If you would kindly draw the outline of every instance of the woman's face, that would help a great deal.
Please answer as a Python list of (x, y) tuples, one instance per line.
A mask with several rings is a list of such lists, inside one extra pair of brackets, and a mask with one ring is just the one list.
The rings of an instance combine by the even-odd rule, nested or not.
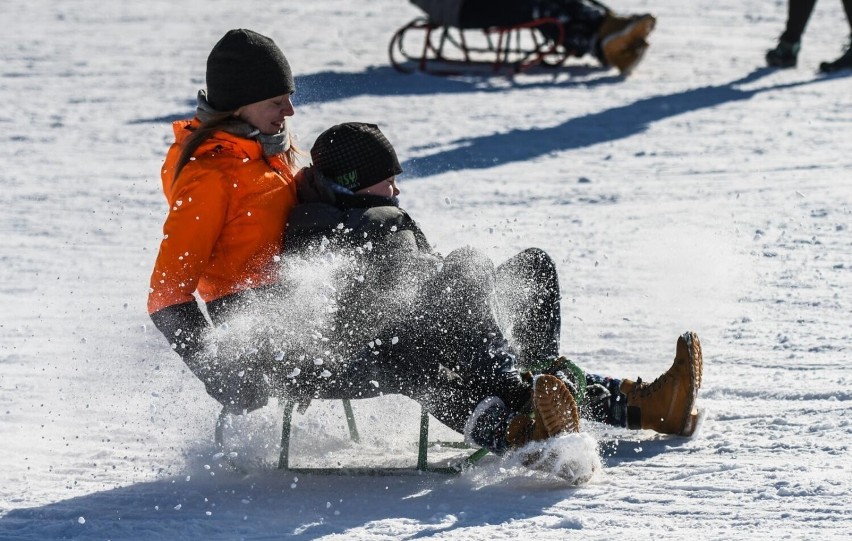
[(363, 188), (355, 192), (358, 194), (367, 194), (388, 197), (396, 197), (400, 192), (395, 180), (395, 176), (391, 176), (391, 177), (365, 188)]
[(262, 134), (271, 135), (281, 132), (284, 128), (285, 119), (294, 115), (295, 111), (289, 94), (280, 96), (257, 102), (241, 107), (235, 112), (236, 116), (247, 122), (259, 130)]

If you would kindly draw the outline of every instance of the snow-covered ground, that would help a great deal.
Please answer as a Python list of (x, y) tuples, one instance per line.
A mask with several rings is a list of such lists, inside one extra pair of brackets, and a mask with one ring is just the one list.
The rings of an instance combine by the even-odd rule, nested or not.
[[(0, 6), (0, 128), (0, 372), (0, 539), (466, 539), (761, 539), (846, 539), (852, 531), (852, 372), (849, 361), (852, 339), (852, 73), (817, 76), (818, 62), (838, 57), (849, 31), (839, 2), (819, 2), (805, 37), (798, 70), (764, 70), (763, 54), (782, 30), (787, 4), (780, 0), (623, 0), (611, 6), (626, 12), (652, 11), (659, 20), (647, 58), (628, 81), (581, 59), (554, 75), (523, 75), (514, 79), (450, 79), (394, 73), (385, 54), (392, 32), (420, 12), (404, 0), (137, 2), (6, 0)], [(362, 477), (283, 474), (275, 469), (281, 413), (273, 406), (238, 421), (229, 433), (241, 471), (222, 468), (212, 439), (217, 408), (151, 325), (144, 309), (148, 280), (166, 212), (158, 170), (171, 135), (170, 121), (191, 115), (209, 49), (226, 30), (244, 26), (272, 36), (285, 51), (297, 76), (295, 128), (305, 149), (331, 124), (352, 120), (378, 122), (404, 159), (403, 202), (442, 252), (471, 243), (500, 260), (525, 247), (538, 245), (556, 257), (564, 290), (562, 352), (592, 371), (652, 379), (669, 367), (678, 333), (694, 329), (704, 344), (703, 427), (691, 441), (587, 425), (605, 467), (587, 484), (574, 489), (489, 458), (478, 468), (453, 478), (438, 474)], [(414, 463), (417, 409), (410, 400), (389, 398), (354, 403), (364, 442), (349, 443), (339, 403), (317, 404), (294, 421), (294, 459), (305, 465), (331, 455), (360, 464)]]

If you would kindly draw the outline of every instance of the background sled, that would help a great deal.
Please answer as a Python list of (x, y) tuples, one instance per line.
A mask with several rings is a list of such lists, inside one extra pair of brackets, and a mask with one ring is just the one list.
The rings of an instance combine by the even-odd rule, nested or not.
[[(535, 66), (543, 66), (553, 68), (563, 65), (572, 52), (559, 45), (563, 39), (563, 26), (556, 18), (539, 18), (516, 26), (466, 29), (437, 24), (424, 17), (418, 17), (399, 29), (392, 37), (389, 46), (390, 64), (398, 71), (409, 74), (418, 71), (435, 75), (451, 75), (507, 73), (512, 74), (523, 72)], [(555, 39), (547, 38), (551, 34)]]
[[(467, 456), (450, 460), (440, 464), (430, 464), (428, 460), (428, 450), (430, 446), (439, 445), (444, 448), (471, 449), (466, 443), (455, 441), (429, 441), (429, 414), (424, 408), (420, 407), (420, 420), (417, 461), (415, 466), (411, 467), (290, 467), (291, 425), (296, 402), (282, 399), (283, 413), (278, 469), (292, 472), (303, 473), (365, 475), (385, 475), (428, 472), (455, 474), (472, 465), (489, 453), (485, 448), (477, 449)], [(219, 415), (215, 430), (215, 443), (224, 456), (229, 456), (225, 447), (225, 427), (229, 425), (230, 414), (223, 408)], [(350, 439), (353, 443), (360, 443), (360, 438), (350, 400), (342, 400)], [(299, 407), (299, 412), (303, 414), (306, 408)]]

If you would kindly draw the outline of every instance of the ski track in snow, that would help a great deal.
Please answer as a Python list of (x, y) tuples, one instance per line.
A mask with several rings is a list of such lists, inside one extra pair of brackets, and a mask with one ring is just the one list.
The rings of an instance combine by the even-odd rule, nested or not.
[[(797, 70), (764, 70), (763, 54), (784, 27), (785, 1), (624, 0), (611, 6), (626, 12), (654, 12), (659, 22), (645, 60), (627, 82), (583, 59), (555, 74), (525, 74), (514, 79), (402, 76), (389, 69), (385, 52), (392, 32), (420, 12), (404, 0), (281, 2), (58, 2), (9, 0), (3, 3), (4, 38), (0, 46), (3, 143), (0, 152), (0, 443), (0, 539), (563, 539), (580, 534), (585, 539), (846, 539), (852, 529), (852, 498), (849, 343), (852, 339), (852, 226), (850, 74), (816, 76), (818, 62), (837, 57), (849, 32), (839, 2), (818, 2), (805, 36)], [(227, 28), (249, 27), (276, 38), (293, 66), (297, 84), (295, 129), (304, 148), (327, 126), (349, 120), (378, 122), (403, 159), (403, 202), (441, 252), (471, 243), (500, 261), (528, 246), (539, 246), (555, 256), (564, 290), (562, 352), (591, 371), (651, 380), (668, 368), (678, 334), (695, 329), (704, 347), (703, 425), (692, 440), (585, 424), (584, 430), (596, 440), (604, 469), (577, 488), (487, 457), (480, 466), (453, 478), (436, 474), (358, 477), (276, 472), (280, 413), (274, 406), (234, 422), (227, 434), (240, 471), (225, 469), (212, 440), (217, 407), (169, 349), (144, 312), (147, 284), (166, 210), (159, 184), (159, 166), (171, 137), (170, 121), (191, 115), (208, 50)], [(363, 443), (350, 443), (339, 404), (319, 402), (293, 421), (293, 458), (305, 464), (406, 465), (416, 461), (417, 407), (405, 398), (391, 397), (354, 403)], [(458, 438), (432, 421), (436, 437)]]

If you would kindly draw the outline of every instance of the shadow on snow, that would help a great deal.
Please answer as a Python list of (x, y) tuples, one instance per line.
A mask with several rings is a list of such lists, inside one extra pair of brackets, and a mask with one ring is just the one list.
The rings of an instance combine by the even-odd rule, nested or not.
[[(465, 77), (449, 78), (418, 74), (404, 75), (389, 67), (371, 67), (362, 72), (342, 72), (326, 71), (294, 77), (297, 91), (292, 98), (296, 107), (318, 103), (325, 103), (363, 96), (416, 96), (444, 94), (481, 93), (496, 93), (515, 88), (557, 87), (564, 88), (583, 86), (588, 87), (618, 83), (624, 80), (618, 75), (601, 75), (602, 68), (579, 65), (572, 65), (562, 69), (545, 73), (554, 73), (552, 78), (538, 78), (533, 82), (521, 83), (503, 76)], [(137, 119), (129, 123), (136, 124), (171, 122), (191, 118), (194, 113), (196, 102), (194, 98), (185, 101), (185, 110), (165, 116)], [(557, 82), (553, 80), (560, 75), (570, 73), (571, 78)]]
[[(572, 497), (572, 488), (557, 490), (547, 485), (514, 484), (509, 480), (496, 485), (477, 487), (463, 477), (448, 477), (437, 474), (389, 476), (385, 477), (296, 474), (270, 470), (247, 475), (225, 472), (211, 478), (208, 471), (188, 478), (178, 477), (93, 493), (33, 508), (12, 510), (0, 519), (0, 539), (35, 540), (95, 538), (112, 539), (308, 539), (366, 528), (381, 527), (378, 523), (387, 519), (402, 538), (426, 537), (455, 529), (502, 523), (539, 514), (559, 501)], [(526, 495), (519, 499), (519, 490)]]
[[(408, 178), (430, 176), (454, 170), (480, 169), (533, 159), (553, 152), (577, 149), (619, 140), (644, 132), (655, 122), (691, 112), (749, 99), (763, 92), (792, 88), (834, 78), (836, 75), (754, 88), (743, 88), (776, 71), (772, 68), (758, 68), (743, 77), (724, 84), (701, 87), (671, 94), (642, 99), (629, 104), (570, 119), (553, 127), (517, 129), (508, 132), (456, 140), (448, 145), (454, 147), (407, 160), (402, 164)], [(600, 69), (578, 65), (567, 67), (575, 75), (563, 81), (537, 80), (530, 83), (521, 83), (505, 78), (443, 78), (419, 74), (402, 75), (387, 67), (374, 67), (358, 73), (345, 73), (328, 71), (296, 77), (297, 92), (294, 98), (295, 106), (336, 101), (361, 96), (411, 96), (479, 92), (502, 92), (515, 88), (548, 87), (591, 87), (622, 82), (620, 76), (599, 76)], [(187, 100), (185, 112), (160, 117), (134, 120), (132, 124), (170, 122), (191, 117), (195, 106), (195, 100)], [(498, 80), (505, 84), (493, 85), (491, 80)]]
[(482, 169), (515, 162), (522, 162), (554, 152), (584, 148), (629, 137), (646, 131), (653, 123), (679, 115), (751, 98), (759, 93), (796, 87), (817, 82), (825, 78), (746, 89), (740, 86), (752, 83), (777, 70), (770, 68), (760, 68), (739, 79), (720, 85), (714, 85), (643, 99), (630, 104), (570, 119), (556, 126), (545, 128), (516, 129), (509, 132), (457, 140), (449, 144), (455, 148), (408, 160), (402, 164), (408, 175), (415, 176), (428, 176), (461, 169)]

